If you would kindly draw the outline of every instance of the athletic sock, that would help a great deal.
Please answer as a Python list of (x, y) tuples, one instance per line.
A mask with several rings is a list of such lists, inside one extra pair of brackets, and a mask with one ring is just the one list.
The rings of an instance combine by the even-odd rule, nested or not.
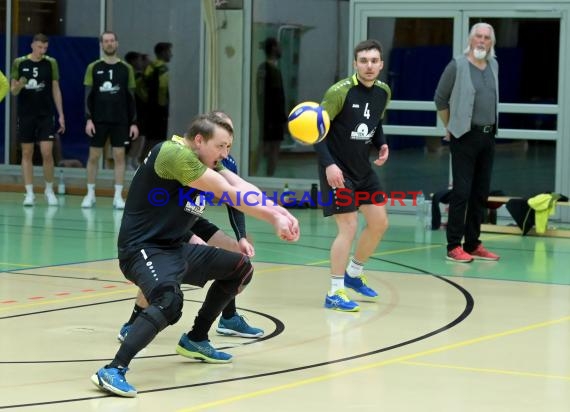
[(362, 275), (363, 269), (363, 263), (358, 261), (353, 257), (352, 257), (348, 264), (346, 269), (346, 273), (351, 277), (358, 277)]
[(331, 273), (331, 283), (330, 296), (334, 295), (338, 290), (343, 289), (344, 289), (344, 276), (340, 276), (332, 275)]
[(123, 185), (121, 185), (115, 184), (115, 195), (114, 193), (115, 198), (119, 197), (122, 198), (122, 195)]
[(130, 318), (127, 323), (128, 324), (132, 324), (138, 316), (144, 309), (144, 308), (136, 304), (135, 304)]
[(222, 313), (222, 317), (227, 320), (231, 319), (233, 316), (237, 315), (237, 312), (235, 303), (235, 299), (232, 299), (228, 305), (223, 309)]
[(26, 193), (29, 194), (33, 195), (34, 193), (33, 188), (33, 184), (26, 184), (25, 187)]

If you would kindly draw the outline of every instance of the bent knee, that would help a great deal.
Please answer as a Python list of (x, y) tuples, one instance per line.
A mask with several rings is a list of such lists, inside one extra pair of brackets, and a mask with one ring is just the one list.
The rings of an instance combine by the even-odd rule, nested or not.
[(253, 275), (253, 266), (250, 260), (247, 256), (243, 255), (243, 257), (234, 270), (233, 277), (236, 282), (236, 294), (241, 293), (246, 286), (251, 282)]
[(183, 298), (183, 294), (178, 285), (173, 283), (174, 284), (160, 285), (153, 293), (150, 302), (151, 306), (157, 307), (169, 325), (175, 324), (182, 316)]

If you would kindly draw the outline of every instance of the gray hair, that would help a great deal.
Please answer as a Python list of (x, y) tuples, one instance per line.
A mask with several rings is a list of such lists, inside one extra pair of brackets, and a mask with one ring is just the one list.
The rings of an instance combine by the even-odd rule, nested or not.
[(463, 52), (466, 56), (470, 50), (470, 44), (472, 39), (475, 35), (476, 30), (480, 28), (485, 28), (489, 29), (490, 33), (491, 41), (491, 47), (487, 57), (496, 58), (495, 48), (496, 40), (495, 32), (493, 28), (489, 23), (480, 22), (473, 25), (470, 31), (469, 36), (467, 41), (467, 45)]

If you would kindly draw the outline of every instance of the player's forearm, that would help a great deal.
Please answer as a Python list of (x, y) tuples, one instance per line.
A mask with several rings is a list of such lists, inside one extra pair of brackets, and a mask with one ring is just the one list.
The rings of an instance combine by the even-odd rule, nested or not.
[(18, 95), (23, 88), (24, 86), (20, 81), (12, 79), (10, 89), (11, 93), (15, 96)]
[(52, 93), (55, 106), (58, 113), (59, 117), (63, 118), (64, 116), (63, 108), (62, 97), (61, 91), (59, 87), (54, 87)]
[(84, 103), (86, 120), (88, 120), (92, 119), (91, 100), (90, 96), (91, 98), (92, 87), (90, 86), (86, 86), (85, 89), (85, 98)]
[(450, 113), (449, 109), (441, 109), (443, 110), (438, 110), (438, 115), (444, 126), (446, 129), (449, 122)]

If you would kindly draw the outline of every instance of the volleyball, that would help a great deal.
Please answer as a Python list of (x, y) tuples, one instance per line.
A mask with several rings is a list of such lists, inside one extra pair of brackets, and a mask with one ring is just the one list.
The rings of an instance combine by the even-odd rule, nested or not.
[(307, 145), (315, 144), (323, 140), (328, 132), (330, 127), (330, 119), (328, 114), (324, 108), (315, 102), (306, 101), (299, 104), (293, 108), (288, 117), (288, 128), (291, 135), (297, 142)]

